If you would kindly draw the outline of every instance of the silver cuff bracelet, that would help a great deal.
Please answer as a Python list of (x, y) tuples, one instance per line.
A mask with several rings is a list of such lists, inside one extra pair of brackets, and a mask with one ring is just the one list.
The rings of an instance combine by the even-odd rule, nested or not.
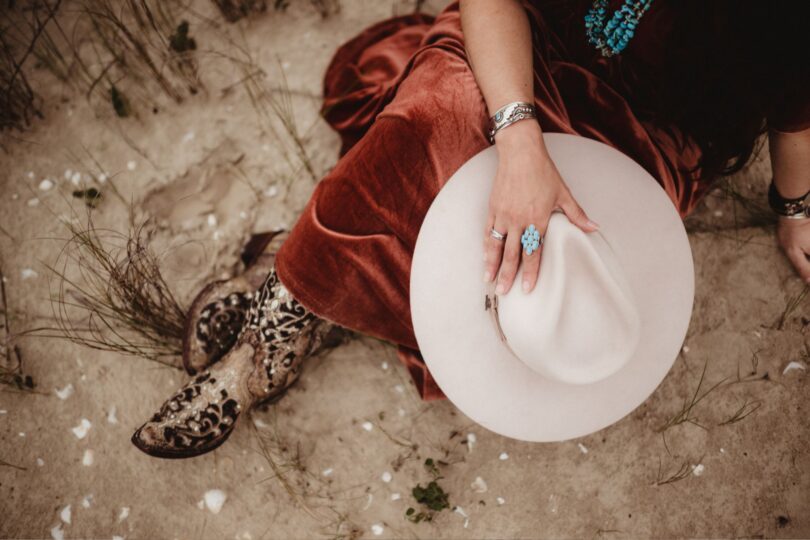
[(513, 123), (526, 118), (536, 118), (536, 110), (534, 104), (526, 102), (511, 102), (500, 108), (489, 120), (489, 126), (488, 135), (490, 143), (494, 144), (494, 137), (497, 132)]

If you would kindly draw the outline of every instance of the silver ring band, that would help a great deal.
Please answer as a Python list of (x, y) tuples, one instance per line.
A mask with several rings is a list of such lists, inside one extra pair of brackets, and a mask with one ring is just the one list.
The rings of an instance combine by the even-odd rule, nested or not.
[(502, 234), (497, 231), (496, 231), (493, 226), (490, 231), (490, 235), (491, 237), (501, 241), (505, 240), (506, 236), (506, 234)]

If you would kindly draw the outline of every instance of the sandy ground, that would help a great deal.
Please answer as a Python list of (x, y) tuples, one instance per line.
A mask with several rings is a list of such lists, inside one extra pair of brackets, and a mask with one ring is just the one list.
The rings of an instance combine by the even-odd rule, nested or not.
[[(130, 445), (130, 435), (184, 380), (184, 372), (135, 357), (91, 350), (59, 339), (29, 337), (19, 341), (27, 372), (36, 381), (38, 393), (0, 391), (0, 537), (7, 538), (351, 538), (469, 538), (810, 537), (810, 422), (807, 411), (808, 301), (783, 314), (803, 287), (776, 245), (772, 228), (756, 226), (753, 218), (720, 195), (709, 197), (688, 224), (696, 264), (697, 296), (685, 348), (664, 381), (644, 404), (619, 422), (591, 436), (556, 444), (534, 444), (505, 439), (478, 426), (447, 401), (423, 403), (390, 344), (363, 336), (308, 361), (301, 379), (279, 403), (246, 419), (219, 450), (194, 460), (168, 461), (149, 458)], [(206, 282), (233, 270), (240, 246), (251, 232), (292, 225), (316, 183), (303, 172), (294, 177), (240, 85), (222, 92), (240, 78), (240, 70), (202, 54), (207, 93), (123, 121), (40, 73), (46, 115), (1, 154), (0, 225), (12, 236), (0, 235), (7, 291), (16, 331), (52, 324), (48, 265), (53, 263), (67, 233), (59, 217), (84, 216), (81, 202), (71, 198), (73, 173), (80, 172), (79, 182), (98, 187), (105, 196), (93, 214), (96, 225), (125, 232), (130, 200), (138, 219), (151, 217), (152, 246), (164, 256), (164, 273), (183, 303)], [(322, 74), (335, 47), (372, 22), (413, 8), (408, 2), (343, 0), (340, 11), (324, 19), (305, 1), (252, 17), (236, 26), (272, 85), (278, 81), (276, 55), (285, 69), (295, 111), (316, 178), (335, 164), (339, 140), (317, 114)], [(442, 459), (440, 485), (448, 492), (451, 509), (437, 513), (432, 522), (410, 523), (404, 512), (416, 503), (410, 490), (433, 479), (422, 462)], [(765, 153), (736, 179), (744, 192), (762, 199), (770, 168)], [(700, 394), (724, 380), (692, 409), (690, 420), (658, 432), (695, 393), (705, 364), (706, 372)], [(201, 49), (212, 48), (221, 29), (191, 25)], [(112, 178), (122, 198), (90, 177), (103, 171)], [(200, 0), (194, 6), (208, 17), (218, 17), (209, 4)], [(226, 498), (218, 513), (214, 503), (219, 489)], [(434, 14), (444, 5), (436, 1), (422, 8)], [(37, 186), (48, 177), (56, 184), (45, 192)], [(727, 423), (742, 408), (747, 417)]]

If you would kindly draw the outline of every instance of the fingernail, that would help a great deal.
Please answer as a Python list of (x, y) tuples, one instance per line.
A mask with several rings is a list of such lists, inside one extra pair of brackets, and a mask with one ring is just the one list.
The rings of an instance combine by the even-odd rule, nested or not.
[(501, 294), (503, 294), (505, 291), (506, 287), (505, 283), (501, 283), (503, 282), (499, 283), (498, 284), (496, 288), (496, 293)]
[(530, 285), (528, 280), (524, 280), (522, 283), (522, 289), (524, 293), (527, 292), (528, 292), (529, 286)]
[(593, 221), (589, 219), (587, 222), (587, 225), (592, 228), (597, 229), (599, 228), (599, 225)]
[(483, 276), (483, 281), (485, 282), (489, 282), (490, 280), (490, 272), (489, 270), (485, 270)]

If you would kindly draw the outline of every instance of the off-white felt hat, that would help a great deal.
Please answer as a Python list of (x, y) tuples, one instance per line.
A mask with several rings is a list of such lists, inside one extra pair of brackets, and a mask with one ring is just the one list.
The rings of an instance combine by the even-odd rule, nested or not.
[(447, 398), (472, 420), (500, 435), (527, 441), (561, 441), (593, 433), (623, 418), (650, 396), (674, 363), (687, 331), (694, 299), (694, 268), (689, 242), (679, 213), (659, 183), (634, 160), (604, 143), (574, 135), (546, 132), (544, 140), (550, 156), (578, 203), (600, 227), (598, 232), (585, 233), (560, 212), (553, 212), (545, 235), (537, 284), (529, 294), (520, 288), (523, 262), (508, 294), (496, 295), (493, 283), (483, 283), (483, 243), (489, 197), (497, 169), (497, 148), (487, 147), (460, 167), (440, 190), (421, 225), (412, 260), (410, 294), (412, 321), (419, 348), (430, 372)]

